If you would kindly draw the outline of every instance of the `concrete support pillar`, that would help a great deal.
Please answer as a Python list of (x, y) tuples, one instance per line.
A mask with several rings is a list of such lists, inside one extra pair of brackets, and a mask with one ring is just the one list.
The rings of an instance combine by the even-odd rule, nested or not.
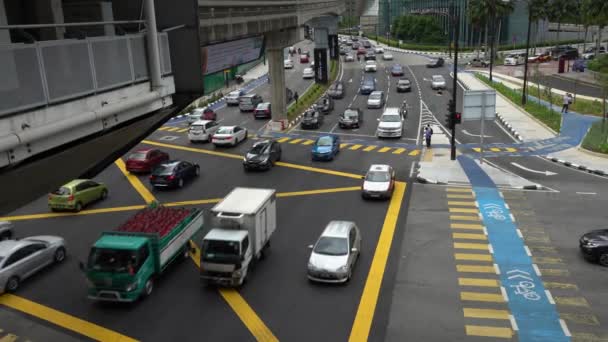
[[(0, 25), (8, 25), (4, 0), (0, 0)], [(10, 35), (9, 30), (0, 30), (0, 44), (7, 44), (11, 43)]]
[(269, 79), (271, 87), (271, 105), (272, 121), (287, 120), (286, 105), (286, 87), (284, 69), (284, 49), (296, 43), (298, 36), (298, 30), (294, 28), (281, 31), (273, 31), (265, 33), (266, 51), (266, 56), (269, 67)]
[(154, 0), (145, 0), (145, 6), (146, 26), (147, 30), (146, 34), (147, 42), (147, 54), (152, 90), (162, 86), (161, 83), (161, 76), (160, 59), (158, 38), (154, 2)]
[(338, 40), (337, 23), (334, 26), (332, 22), (332, 25), (329, 25), (328, 30), (328, 38), (329, 56), (331, 60), (338, 60), (339, 58), (339, 44)]
[(327, 28), (319, 27), (315, 27), (314, 32), (314, 39), (315, 43), (314, 54), (315, 83), (321, 83), (325, 84), (328, 82), (329, 76), (328, 49), (329, 45), (328, 38), (328, 32)]

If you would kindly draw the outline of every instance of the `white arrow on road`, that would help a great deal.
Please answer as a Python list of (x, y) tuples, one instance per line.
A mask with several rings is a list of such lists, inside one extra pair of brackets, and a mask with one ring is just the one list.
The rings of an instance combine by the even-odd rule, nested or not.
[[(481, 137), (481, 135), (478, 135), (470, 133), (468, 131), (464, 129), (462, 129), (462, 133), (463, 133), (470, 136), (477, 137)], [(484, 138), (492, 138), (492, 136), (484, 135)]]
[(541, 174), (543, 174), (547, 176), (557, 175), (557, 173), (549, 171), (539, 171), (530, 169), (519, 164), (515, 162), (511, 162), (512, 165), (526, 171)]
[(352, 83), (353, 80), (351, 79), (353, 78), (349, 79), (348, 83)]

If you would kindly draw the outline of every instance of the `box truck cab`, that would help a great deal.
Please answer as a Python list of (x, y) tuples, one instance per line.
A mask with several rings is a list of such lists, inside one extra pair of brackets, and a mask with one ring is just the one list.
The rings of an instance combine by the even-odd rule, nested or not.
[(209, 212), (208, 217), (210, 229), (203, 239), (201, 246), (200, 275), (201, 282), (226, 286), (239, 286), (244, 283), (253, 263), (263, 258), (265, 250), (270, 246), (270, 239), (276, 228), (276, 199), (275, 190), (271, 189), (245, 188), (238, 187), (233, 190)]

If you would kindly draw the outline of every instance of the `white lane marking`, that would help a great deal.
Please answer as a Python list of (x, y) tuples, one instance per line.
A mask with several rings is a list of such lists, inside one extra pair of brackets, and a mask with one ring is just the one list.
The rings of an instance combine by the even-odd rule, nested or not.
[(499, 275), (501, 274), (500, 269), (498, 265), (499, 264), (494, 263), (493, 265), (495, 270), (495, 272), (498, 276)]
[(533, 267), (537, 276), (540, 277), (542, 276), (542, 274), (539, 268), (536, 264), (532, 264)]
[(597, 195), (597, 193), (593, 192), (576, 192), (577, 194), (582, 195)]
[(555, 303), (554, 299), (549, 290), (545, 290), (545, 295), (546, 293), (547, 298), (550, 303), (551, 304), (555, 305)]
[(501, 292), (506, 303), (507, 301), (508, 303), (509, 299), (507, 293), (504, 287), (502, 285), (501, 288)]
[(526, 171), (535, 173), (539, 174), (543, 174), (546, 176), (558, 175), (557, 174), (557, 173), (549, 171), (539, 171), (528, 168), (519, 164), (515, 162), (511, 162), (510, 164), (516, 167)]
[(238, 124), (237, 126), (242, 126), (251, 121), (251, 118), (249, 118), (245, 120)]
[[(481, 135), (477, 135), (469, 132), (465, 129), (463, 129), (460, 131), (466, 135), (467, 135), (475, 137), (481, 137)], [(493, 138), (492, 136), (484, 135), (484, 138)]]
[(562, 319), (560, 319), (560, 324), (562, 329), (564, 333), (567, 337), (571, 337), (571, 334), (564, 320)]
[(530, 257), (532, 256), (531, 252), (528, 246), (524, 245), (524, 247), (526, 254)]
[(484, 226), (483, 229), (484, 235), (488, 236), (487, 228)]
[(336, 128), (338, 127), (338, 123), (336, 123), (330, 131), (330, 133), (333, 133)]
[(517, 235), (521, 238), (523, 239), (523, 235), (520, 229), (516, 229)]
[(512, 221), (512, 222), (516, 222), (514, 215), (511, 213), (510, 212), (510, 217)]
[(491, 244), (488, 244), (488, 247), (490, 254), (494, 254), (494, 252), (493, 248)]
[(514, 331), (518, 331), (518, 327), (515, 319), (513, 315), (509, 315), (509, 319), (511, 323), (512, 328)]
[(353, 79), (351, 79), (353, 78), (349, 79), (348, 83), (352, 83)]
[(409, 175), (410, 179), (413, 175), (415, 164), (416, 163), (412, 163), (411, 166)]
[[(348, 136), (368, 137), (372, 138), (376, 138), (376, 136), (374, 135), (357, 134), (351, 133), (347, 133), (333, 132), (332, 134)], [(328, 133), (330, 132), (315, 130), (316, 131), (302, 130), (296, 130), (294, 129), (293, 131), (301, 132), (304, 133), (313, 134), (313, 135), (317, 133), (319, 134), (324, 133)]]
[(420, 105), (420, 109), (418, 126), (418, 130), (416, 140), (416, 145), (420, 144), (421, 142), (420, 137), (422, 129), (422, 102), (421, 89), (417, 78), (410, 67), (409, 64), (404, 65), (407, 67), (414, 80), (415, 83), (418, 90), (418, 96), (421, 104)]

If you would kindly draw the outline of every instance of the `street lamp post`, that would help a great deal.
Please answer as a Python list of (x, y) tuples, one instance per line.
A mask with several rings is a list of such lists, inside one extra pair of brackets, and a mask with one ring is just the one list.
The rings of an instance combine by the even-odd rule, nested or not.
[(527, 101), (527, 92), (528, 66), (529, 50), (531, 30), (532, 14), (532, 10), (528, 2), (528, 24), (527, 31), (526, 48), (525, 57), (524, 76), (522, 92), (522, 97), (521, 101), (522, 105), (525, 105)]
[[(453, 84), (452, 99), (454, 104), (453, 108), (453, 112), (451, 113), (453, 121), (455, 120), (456, 116), (456, 105), (458, 84), (457, 83), (458, 61), (459, 37), (459, 16), (456, 7), (454, 7), (453, 19), (454, 25), (454, 53)], [(455, 137), (456, 133), (455, 126), (455, 122), (453, 122), (451, 128), (451, 160), (456, 160), (456, 152)]]

